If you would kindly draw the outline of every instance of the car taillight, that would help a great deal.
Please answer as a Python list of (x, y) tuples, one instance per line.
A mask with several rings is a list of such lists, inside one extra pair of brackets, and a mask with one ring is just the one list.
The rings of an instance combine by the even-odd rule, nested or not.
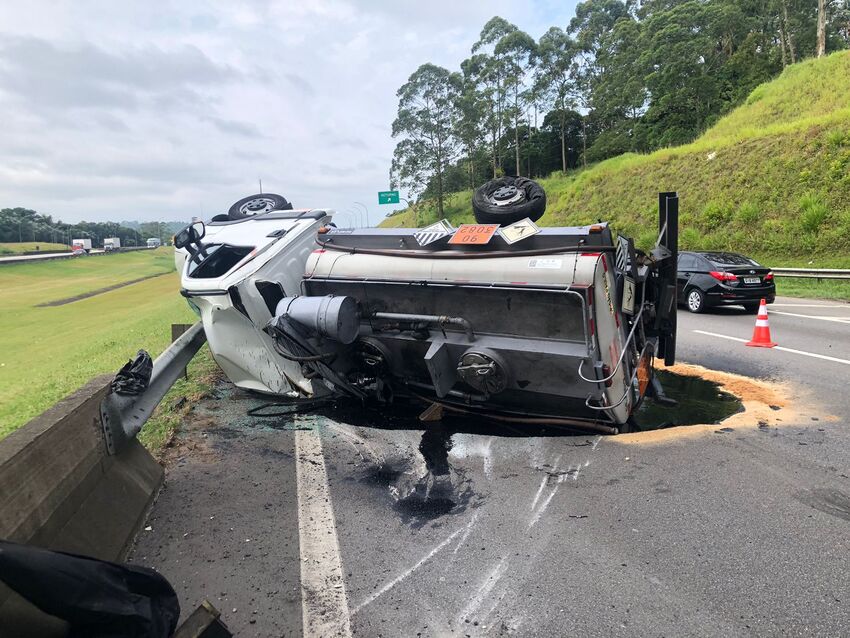
[(765, 274), (764, 280), (765, 282), (772, 281), (773, 281), (774, 277), (774, 273), (770, 272), (766, 275)]
[(710, 271), (709, 273), (712, 277), (721, 282), (737, 282), (737, 276), (731, 273), (723, 271)]

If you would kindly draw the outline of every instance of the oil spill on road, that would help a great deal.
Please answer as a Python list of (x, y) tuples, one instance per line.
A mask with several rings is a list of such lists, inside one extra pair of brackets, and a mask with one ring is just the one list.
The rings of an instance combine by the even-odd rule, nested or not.
[(417, 450), (421, 458), (389, 458), (382, 464), (372, 464), (354, 478), (363, 484), (380, 488), (404, 523), (415, 529), (449, 514), (456, 515), (466, 510), (468, 506), (478, 506), (483, 499), (473, 491), (471, 481), (460, 468), (452, 467), (449, 462), (449, 453), (451, 449), (453, 432), (438, 426), (424, 431)]
[[(716, 391), (731, 395), (739, 401), (744, 409), (731, 410), (732, 402), (725, 403), (732, 413), (722, 420), (723, 427), (718, 431), (716, 419), (697, 420), (687, 427), (671, 427), (618, 435), (610, 440), (620, 444), (655, 444), (677, 439), (693, 438), (717, 432), (725, 433), (748, 429), (766, 432), (784, 423), (791, 423), (804, 409), (800, 401), (792, 402), (792, 391), (790, 387), (782, 383), (708, 369), (697, 365), (682, 363), (658, 370), (660, 375), (673, 374), (679, 378), (686, 377), (713, 383)], [(691, 391), (688, 385), (682, 384), (686, 393)]]
[(719, 383), (699, 377), (682, 375), (660, 369), (657, 374), (667, 396), (677, 401), (677, 405), (672, 407), (665, 406), (647, 397), (635, 415), (641, 430), (651, 430), (679, 426), (688, 426), (698, 424), (716, 424), (744, 409), (741, 400), (734, 395), (721, 389)]

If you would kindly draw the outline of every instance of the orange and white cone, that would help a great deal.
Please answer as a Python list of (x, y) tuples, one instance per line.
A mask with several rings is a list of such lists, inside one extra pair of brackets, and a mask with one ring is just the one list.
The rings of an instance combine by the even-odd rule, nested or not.
[(771, 348), (778, 345), (771, 340), (768, 317), (766, 299), (761, 299), (760, 305), (753, 334), (752, 340), (746, 343), (746, 346)]

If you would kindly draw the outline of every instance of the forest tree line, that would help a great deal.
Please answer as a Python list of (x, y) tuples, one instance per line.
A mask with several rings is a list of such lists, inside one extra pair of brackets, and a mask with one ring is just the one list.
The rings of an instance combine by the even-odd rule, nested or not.
[(159, 238), (165, 244), (176, 231), (185, 226), (185, 222), (82, 222), (71, 224), (56, 220), (49, 214), (42, 214), (30, 209), (18, 207), (0, 209), (0, 243), (36, 242), (70, 244), (73, 239), (87, 238), (91, 239), (94, 247), (102, 247), (104, 238), (119, 237), (123, 246), (144, 245), (147, 238)]
[(803, 58), (821, 55), (850, 46), (850, 0), (586, 0), (578, 4), (575, 16), (565, 29), (554, 25), (537, 40), (500, 16), (488, 20), (459, 70), (453, 71), (428, 63), (421, 65), (398, 91), (399, 107), (391, 132), (397, 141), (390, 172), (390, 185), (403, 187), (420, 198), (434, 198), (441, 215), (445, 193), (473, 187), (493, 177), (503, 175), (545, 176), (629, 152), (643, 153), (691, 141), (746, 98), (754, 88)]

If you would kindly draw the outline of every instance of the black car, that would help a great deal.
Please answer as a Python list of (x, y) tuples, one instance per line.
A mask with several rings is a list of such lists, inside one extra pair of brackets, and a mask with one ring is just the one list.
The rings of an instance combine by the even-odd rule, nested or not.
[(736, 253), (700, 251), (696, 252), (680, 252), (678, 259), (677, 287), (679, 303), (684, 304), (690, 312), (699, 313), (711, 307), (722, 305), (743, 305), (748, 311), (757, 312), (762, 297), (770, 304), (775, 300), (775, 286), (772, 272), (751, 259)]

